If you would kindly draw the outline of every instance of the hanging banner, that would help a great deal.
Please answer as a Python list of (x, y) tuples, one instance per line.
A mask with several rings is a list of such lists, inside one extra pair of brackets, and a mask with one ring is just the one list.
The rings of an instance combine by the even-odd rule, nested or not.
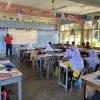
[(56, 13), (55, 23), (58, 25), (60, 25), (61, 17), (61, 13)]
[(20, 22), (24, 19), (23, 18), (22, 9), (18, 9), (16, 10), (17, 12), (17, 16)]

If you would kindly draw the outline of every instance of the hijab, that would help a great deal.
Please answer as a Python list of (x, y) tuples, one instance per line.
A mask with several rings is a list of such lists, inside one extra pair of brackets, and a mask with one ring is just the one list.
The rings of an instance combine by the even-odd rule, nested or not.
[(89, 51), (88, 49), (89, 57), (86, 58), (86, 60), (90, 67), (94, 70), (95, 70), (97, 64), (100, 64), (100, 61), (96, 52), (94, 51), (96, 50), (90, 49)]
[(79, 72), (81, 72), (84, 67), (84, 63), (82, 58), (81, 57), (79, 49), (75, 46), (75, 47), (72, 48), (73, 52), (72, 53), (72, 59), (69, 60), (71, 61), (69, 61), (71, 66), (73, 66), (71, 67)]

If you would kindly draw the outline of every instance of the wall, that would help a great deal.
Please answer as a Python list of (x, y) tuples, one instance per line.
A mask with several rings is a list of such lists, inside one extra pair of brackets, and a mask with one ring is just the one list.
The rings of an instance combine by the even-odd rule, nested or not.
[[(37, 29), (35, 28), (40, 29), (38, 28), (43, 29), (55, 29), (55, 25), (49, 25), (39, 24), (25, 23), (14, 22), (6, 21), (0, 21), (0, 27), (4, 27), (17, 28), (31, 28), (35, 29), (33, 28)], [(55, 33), (55, 31), (51, 32), (45, 32), (47, 31), (42, 32), (44, 31), (41, 31), (37, 32), (37, 44), (34, 45), (37, 47), (43, 47), (50, 41), (53, 43), (58, 43), (59, 40), (58, 33)], [(7, 30), (2, 31), (1, 29), (0, 32), (0, 50), (5, 50), (5, 43), (3, 41), (3, 34), (4, 36), (7, 32)], [(19, 45), (15, 45), (14, 48), (17, 46)]]

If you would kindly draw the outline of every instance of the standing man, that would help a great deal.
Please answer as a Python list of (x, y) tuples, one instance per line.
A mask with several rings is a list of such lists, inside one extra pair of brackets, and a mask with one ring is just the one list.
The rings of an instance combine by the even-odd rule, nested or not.
[(6, 44), (6, 54), (8, 57), (8, 49), (10, 52), (10, 56), (12, 56), (12, 43), (13, 37), (10, 35), (8, 33), (4, 39)]

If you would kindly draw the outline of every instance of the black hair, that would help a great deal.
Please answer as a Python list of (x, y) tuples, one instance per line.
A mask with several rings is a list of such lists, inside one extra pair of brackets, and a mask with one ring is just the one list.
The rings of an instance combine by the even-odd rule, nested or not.
[(9, 36), (8, 32), (6, 36)]
[(51, 42), (47, 43), (51, 45)]
[(83, 47), (85, 44), (83, 41), (82, 43)]
[(73, 40), (72, 45), (75, 45), (75, 42)]

